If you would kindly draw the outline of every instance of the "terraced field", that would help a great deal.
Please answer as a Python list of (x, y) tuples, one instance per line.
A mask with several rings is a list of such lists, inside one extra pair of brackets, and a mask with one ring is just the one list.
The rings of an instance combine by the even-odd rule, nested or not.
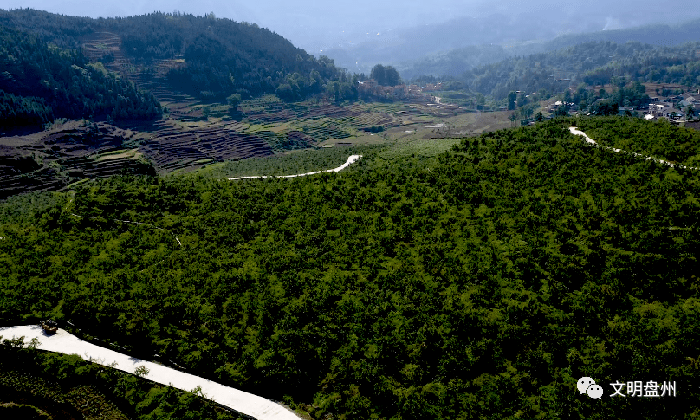
[[(195, 98), (172, 91), (167, 85), (166, 76), (170, 69), (187, 65), (181, 56), (170, 60), (156, 60), (147, 68), (130, 61), (123, 52), (119, 38), (107, 32), (94, 33), (84, 40), (84, 52), (93, 60), (103, 60), (106, 55), (114, 58), (104, 66), (135, 82), (142, 89), (150, 90), (168, 110), (166, 117), (152, 133), (152, 140), (144, 152), (154, 163), (159, 172), (184, 168), (209, 159), (213, 162), (229, 159), (242, 159), (282, 151), (335, 143), (340, 140), (345, 143), (364, 142), (370, 128), (380, 127), (381, 132), (396, 129), (390, 133), (389, 140), (397, 137), (393, 134), (406, 134), (400, 128), (405, 126), (438, 124), (448, 119), (467, 113), (456, 105), (427, 103), (424, 98), (398, 103), (357, 103), (349, 105), (338, 105), (324, 100), (311, 100), (287, 104), (274, 95), (243, 101), (238, 108), (240, 121), (233, 121), (227, 105), (199, 103)], [(194, 124), (206, 122), (208, 132), (204, 136), (208, 138), (218, 137), (226, 143), (217, 149), (210, 143), (201, 147), (196, 144), (201, 137), (190, 132), (201, 130), (201, 126), (195, 127), (178, 137), (173, 134), (173, 122)], [(448, 133), (422, 130), (422, 138), (442, 137)], [(239, 150), (225, 151), (231, 146), (243, 147)], [(479, 128), (474, 128), (463, 132), (476, 132)], [(267, 148), (261, 144), (260, 140), (268, 144)]]
[(126, 171), (133, 173), (153, 173), (152, 167), (135, 152), (121, 155), (113, 155), (108, 159), (101, 159), (102, 154), (118, 151), (137, 134), (101, 123), (91, 126), (74, 121), (51, 130), (23, 136), (7, 137), (0, 138), (0, 199), (23, 192), (57, 190), (81, 178), (94, 178), (110, 176)]
[(164, 117), (156, 121), (120, 122), (118, 127), (104, 123), (89, 124), (73, 121), (51, 130), (20, 136), (0, 138), (0, 198), (26, 191), (59, 190), (81, 179), (110, 176), (125, 171), (132, 173), (169, 173), (175, 171), (190, 171), (227, 161), (238, 161), (322, 146), (376, 144), (461, 136), (507, 127), (507, 114), (493, 113), (488, 117), (471, 113), (455, 105), (424, 102), (426, 98), (415, 98), (411, 101), (389, 103), (373, 102), (367, 103), (337, 104), (319, 98), (288, 104), (273, 95), (243, 101), (234, 111), (227, 104), (202, 102), (191, 96), (172, 90), (165, 79), (169, 70), (187, 65), (182, 57), (165, 60), (156, 60), (148, 64), (136, 63), (125, 54), (119, 36), (108, 32), (98, 32), (81, 39), (83, 52), (93, 62), (101, 62), (106, 68), (135, 83), (139, 88), (151, 91), (165, 109)]
[(141, 149), (159, 172), (168, 172), (197, 164), (203, 161), (220, 161), (265, 156), (273, 154), (272, 148), (262, 137), (226, 129), (222, 127), (212, 127), (197, 130), (185, 131), (173, 129), (164, 129), (157, 132), (157, 140), (147, 142)]

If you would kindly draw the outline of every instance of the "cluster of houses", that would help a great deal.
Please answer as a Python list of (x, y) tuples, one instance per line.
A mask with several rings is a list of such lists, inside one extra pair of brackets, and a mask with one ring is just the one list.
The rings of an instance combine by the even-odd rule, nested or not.
[(553, 113), (559, 108), (563, 106), (568, 106), (568, 110), (574, 112), (578, 111), (580, 109), (579, 108), (575, 103), (571, 102), (572, 103), (563, 102), (559, 100), (548, 106), (547, 111), (548, 112)]
[(404, 84), (393, 86), (382, 86), (372, 79), (358, 82), (358, 88), (361, 94), (365, 94), (387, 99), (403, 99), (409, 96), (409, 92), (408, 87)]
[(700, 110), (700, 94), (687, 94), (666, 98), (661, 100), (657, 97), (651, 97), (651, 104), (640, 106), (639, 109), (645, 111), (645, 119), (649, 120), (653, 119), (664, 118), (674, 121), (681, 122), (692, 116), (687, 116), (685, 111), (689, 108), (696, 110)]
[[(665, 118), (673, 122), (684, 122), (687, 118), (686, 111), (689, 107), (696, 111), (695, 117), (700, 113), (700, 93), (696, 94), (688, 94), (665, 98), (651, 97), (651, 103), (642, 105), (638, 107), (618, 107), (619, 115), (624, 115), (628, 112), (640, 111), (644, 113), (644, 118), (648, 120), (661, 118)], [(547, 108), (548, 112), (553, 113), (559, 108), (563, 106), (568, 106), (569, 111), (575, 112), (579, 111), (578, 107), (573, 103), (568, 103), (560, 101), (556, 101)]]
[(443, 89), (443, 87), (442, 82), (438, 82), (437, 84), (427, 83), (423, 88), (419, 88), (417, 85), (413, 85), (410, 87), (414, 87), (418, 89), (417, 93), (439, 91)]

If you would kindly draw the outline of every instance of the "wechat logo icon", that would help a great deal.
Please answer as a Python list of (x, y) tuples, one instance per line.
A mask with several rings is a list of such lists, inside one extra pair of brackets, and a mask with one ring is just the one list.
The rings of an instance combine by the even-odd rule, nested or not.
[(579, 379), (577, 383), (577, 388), (581, 394), (587, 393), (590, 398), (596, 399), (600, 399), (603, 394), (603, 390), (601, 386), (595, 384), (595, 382), (592, 378), (588, 377), (584, 377)]

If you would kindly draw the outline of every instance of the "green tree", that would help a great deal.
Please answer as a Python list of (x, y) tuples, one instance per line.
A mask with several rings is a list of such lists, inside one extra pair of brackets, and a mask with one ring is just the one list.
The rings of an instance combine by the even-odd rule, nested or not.
[(232, 94), (227, 97), (227, 102), (229, 106), (230, 106), (232, 110), (236, 110), (242, 99), (241, 95), (239, 94)]
[(690, 119), (696, 115), (696, 111), (695, 110), (692, 106), (688, 106), (685, 111), (686, 113), (687, 119)]
[(292, 88), (289, 83), (283, 83), (276, 88), (275, 93), (279, 98), (285, 101), (291, 101), (295, 100), (294, 92)]
[(613, 115), (617, 115), (619, 111), (619, 106), (617, 103), (607, 100), (602, 101), (595, 102), (591, 107), (591, 113), (598, 115), (604, 115), (602, 116)]
[(390, 66), (384, 66), (380, 64), (376, 64), (372, 69), (370, 77), (376, 81), (379, 85), (384, 86), (395, 86), (400, 84), (401, 82), (400, 76), (398, 72), (394, 67)]
[(508, 110), (514, 110), (516, 105), (515, 100), (516, 102), (516, 97), (517, 95), (515, 91), (511, 91), (508, 95)]
[(143, 377), (147, 376), (150, 371), (149, 370), (146, 366), (140, 365), (142, 366), (138, 366), (134, 371), (134, 375), (138, 376), (139, 377)]
[(567, 116), (568, 114), (568, 105), (564, 104), (562, 104), (562, 105), (558, 107), (554, 113), (554, 116)]
[(378, 84), (383, 86), (386, 85), (386, 76), (385, 67), (380, 64), (376, 64), (372, 69), (370, 74), (370, 78), (376, 81)]

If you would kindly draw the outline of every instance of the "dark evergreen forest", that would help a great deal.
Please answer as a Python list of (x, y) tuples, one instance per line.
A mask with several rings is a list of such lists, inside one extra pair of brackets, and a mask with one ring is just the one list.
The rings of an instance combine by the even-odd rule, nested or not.
[(0, 126), (34, 125), (48, 122), (59, 117), (72, 119), (110, 117), (115, 120), (128, 119), (150, 119), (160, 115), (162, 111), (159, 102), (149, 93), (140, 92), (133, 84), (109, 72), (100, 63), (92, 64), (77, 50), (63, 50), (50, 45), (30, 34), (0, 25), (0, 61), (2, 65), (0, 75)]
[(156, 60), (185, 59), (186, 66), (170, 68), (167, 79), (172, 88), (201, 98), (222, 100), (233, 94), (240, 94), (243, 99), (268, 93), (282, 92), (283, 99), (297, 100), (322, 92), (323, 85), (332, 80), (350, 84), (345, 74), (334, 66), (333, 61), (324, 56), (317, 59), (303, 50), (293, 46), (291, 42), (269, 30), (253, 24), (235, 22), (228, 19), (219, 19), (212, 15), (196, 16), (178, 13), (154, 13), (146, 15), (120, 18), (96, 19), (62, 16), (40, 11), (26, 9), (0, 12), (0, 23), (37, 34), (44, 41), (70, 48), (80, 48), (85, 37), (100, 31), (107, 31), (119, 35), (124, 53), (139, 65), (152, 66)]
[[(495, 132), (468, 139), (436, 158), (381, 159), (373, 149), (344, 172), (289, 179), (227, 181), (195, 176), (111, 178), (79, 185), (72, 200), (50, 201), (28, 222), (29, 209), (0, 211), (0, 324), (15, 325), (50, 318), (73, 323), (89, 335), (111, 339), (135, 354), (161, 354), (199, 375), (304, 409), (315, 418), (377, 419), (568, 418), (584, 419), (639, 418), (689, 419), (700, 416), (699, 366), (700, 306), (696, 268), (700, 237), (699, 173), (589, 146), (567, 129), (571, 124), (597, 131), (594, 137), (615, 139), (614, 131), (640, 132), (646, 140), (635, 148), (649, 156), (660, 150), (656, 143), (683, 134), (677, 160), (692, 161), (700, 155), (697, 135), (669, 124), (617, 119), (556, 119), (532, 126)], [(611, 398), (611, 382), (677, 381), (677, 398)], [(589, 375), (606, 390), (603, 400), (592, 400), (576, 390), (577, 379)], [(150, 223), (163, 229), (119, 222), (114, 219)], [(27, 206), (30, 200), (13, 200), (18, 205)]]

